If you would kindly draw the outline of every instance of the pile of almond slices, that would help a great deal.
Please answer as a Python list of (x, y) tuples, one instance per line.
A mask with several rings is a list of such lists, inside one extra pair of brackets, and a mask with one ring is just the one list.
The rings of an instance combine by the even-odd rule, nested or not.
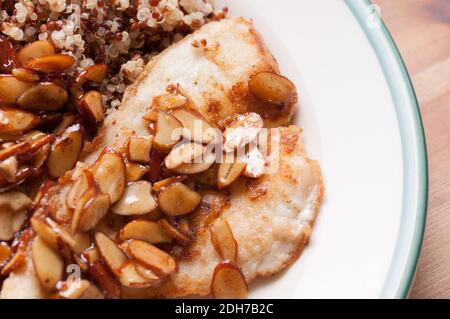
[[(67, 84), (64, 73), (74, 62), (72, 57), (56, 53), (52, 45), (45, 41), (38, 41), (23, 48), (16, 54), (10, 54), (11, 68), (2, 72), (10, 72), (0, 76), (0, 140), (0, 187), (4, 190), (0, 195), (0, 256), (1, 275), (5, 276), (21, 266), (30, 252), (38, 279), (49, 295), (59, 298), (120, 298), (122, 287), (139, 288), (157, 287), (177, 270), (177, 249), (187, 247), (195, 239), (189, 217), (202, 202), (201, 188), (224, 189), (232, 185), (239, 177), (258, 178), (263, 175), (266, 155), (248, 145), (257, 138), (263, 128), (263, 121), (260, 115), (251, 113), (235, 116), (223, 132), (218, 132), (197, 113), (191, 99), (181, 87), (168, 88), (168, 93), (157, 97), (142, 120), (148, 122), (149, 132), (148, 136), (132, 136), (119, 149), (105, 148), (92, 166), (78, 165), (74, 170), (89, 129), (102, 124), (104, 117), (101, 95), (96, 90), (84, 91), (93, 83), (101, 82), (107, 71), (105, 65), (96, 65), (77, 75)], [(238, 247), (230, 225), (219, 217), (210, 227), (211, 240), (222, 261), (215, 269), (211, 286), (213, 295), (218, 298), (245, 298), (248, 290), (245, 278), (237, 267)], [(252, 93), (259, 99), (276, 104), (288, 103), (296, 89), (289, 80), (275, 74), (263, 73), (254, 77), (249, 84)], [(19, 185), (44, 171), (49, 177), (31, 199)], [(76, 264), (82, 270), (82, 280), (73, 280), (66, 275), (66, 266)], [(227, 157), (245, 148), (244, 159), (227, 161)], [(119, 228), (115, 233), (103, 225), (112, 223), (119, 218)], [(62, 188), (67, 190), (62, 197), (66, 200), (58, 206), (54, 202)], [(0, 53), (12, 50), (2, 39)], [(210, 152), (210, 144), (220, 145)], [(73, 112), (58, 112), (69, 109), (74, 106)], [(46, 133), (36, 129), (44, 126)]]

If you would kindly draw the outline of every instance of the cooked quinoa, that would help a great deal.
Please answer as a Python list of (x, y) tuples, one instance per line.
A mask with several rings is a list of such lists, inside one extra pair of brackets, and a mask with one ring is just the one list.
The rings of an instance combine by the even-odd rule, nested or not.
[(98, 63), (107, 63), (109, 73), (99, 88), (106, 108), (118, 108), (127, 85), (133, 81), (142, 71), (145, 65), (153, 56), (209, 21), (224, 18), (228, 9), (215, 12), (213, 0), (0, 0), (0, 14), (1, 32), (9, 38), (16, 48), (37, 40), (50, 40), (60, 52), (74, 56), (78, 62), (72, 73), (80, 72), (88, 67)]

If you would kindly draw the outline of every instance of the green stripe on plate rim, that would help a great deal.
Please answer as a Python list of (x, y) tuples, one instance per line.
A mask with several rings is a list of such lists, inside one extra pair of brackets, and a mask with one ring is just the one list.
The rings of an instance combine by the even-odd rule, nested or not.
[(344, 0), (363, 29), (376, 54), (389, 86), (395, 109), (400, 130), (402, 147), (404, 176), (403, 181), (403, 199), (400, 226), (394, 254), (380, 297), (385, 298), (406, 298), (411, 288), (416, 270), (423, 241), (426, 220), (428, 196), (428, 172), (427, 151), (422, 120), (419, 107), (412, 83), (400, 53), (389, 32), (376, 9), (370, 0)]

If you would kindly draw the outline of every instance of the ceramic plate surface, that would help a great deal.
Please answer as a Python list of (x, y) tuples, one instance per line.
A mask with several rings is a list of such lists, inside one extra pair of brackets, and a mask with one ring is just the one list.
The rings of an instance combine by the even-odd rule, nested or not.
[(326, 191), (324, 203), (317, 220), (310, 243), (299, 260), (290, 268), (274, 278), (260, 280), (251, 285), (251, 298), (383, 298), (405, 297), (411, 285), (422, 241), (427, 199), (427, 172), (426, 151), (421, 121), (415, 96), (401, 58), (375, 7), (365, 0), (247, 0), (243, 1), (217, 0), (217, 6), (229, 5), (231, 16), (241, 16), (252, 19), (281, 65), (282, 72), (296, 83), (300, 94), (300, 103), (295, 122), (304, 129), (304, 137), (310, 157), (320, 161), (323, 171)]

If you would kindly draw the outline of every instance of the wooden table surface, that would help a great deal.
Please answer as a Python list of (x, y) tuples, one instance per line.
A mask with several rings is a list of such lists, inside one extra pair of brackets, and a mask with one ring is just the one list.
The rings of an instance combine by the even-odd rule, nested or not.
[(425, 128), (428, 149), (430, 182), (428, 217), (424, 244), (418, 270), (411, 294), (411, 298), (450, 298), (450, 0), (373, 0), (379, 6), (381, 15), (392, 34), (399, 48), (411, 75), (421, 108)]

